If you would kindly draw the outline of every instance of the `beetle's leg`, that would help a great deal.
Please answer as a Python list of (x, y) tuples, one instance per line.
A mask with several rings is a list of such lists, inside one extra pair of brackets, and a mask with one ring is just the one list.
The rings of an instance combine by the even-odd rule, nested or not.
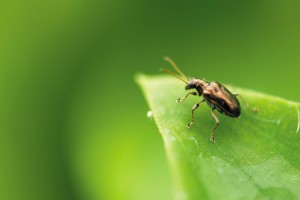
[(191, 128), (194, 122), (194, 111), (198, 108), (201, 103), (205, 101), (204, 99), (202, 100), (198, 103), (193, 106), (192, 111), (192, 121), (186, 126), (189, 128)]
[(197, 92), (189, 92), (189, 93), (185, 95), (182, 99), (180, 98), (175, 101), (178, 103), (180, 103), (184, 101), (189, 95), (193, 95), (196, 96), (197, 94)]
[(244, 97), (239, 94), (237, 93), (233, 95), (238, 96), (239, 96), (239, 97), (243, 102), (248, 110), (253, 111), (251, 112), (256, 112), (259, 110), (255, 107), (250, 107), (248, 103), (244, 98), (242, 98)]
[(214, 144), (215, 141), (214, 136), (214, 132), (216, 128), (217, 128), (219, 124), (219, 120), (216, 115), (214, 111), (214, 109), (212, 109), (212, 117), (214, 118), (216, 125), (215, 126), (211, 131), (210, 139)]

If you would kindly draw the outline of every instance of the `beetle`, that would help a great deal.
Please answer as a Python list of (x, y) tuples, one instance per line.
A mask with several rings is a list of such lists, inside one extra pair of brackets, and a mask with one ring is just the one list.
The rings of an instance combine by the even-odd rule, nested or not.
[[(192, 118), (191, 122), (186, 126), (190, 129), (194, 123), (194, 111), (198, 108), (201, 103), (205, 102), (211, 109), (211, 113), (213, 118), (215, 122), (215, 126), (211, 129), (210, 134), (210, 140), (214, 143), (215, 141), (214, 136), (214, 132), (219, 124), (219, 120), (215, 112), (215, 110), (227, 116), (234, 118), (238, 118), (241, 114), (241, 107), (238, 99), (237, 98), (238, 94), (235, 94), (231, 92), (224, 86), (220, 83), (216, 81), (212, 81), (210, 82), (204, 79), (200, 79), (194, 78), (188, 79), (177, 66), (173, 60), (168, 57), (164, 57), (165, 60), (170, 63), (175, 70), (181, 75), (181, 77), (173, 72), (167, 69), (160, 69), (170, 74), (178, 79), (182, 81), (186, 84), (185, 90), (195, 89), (196, 91), (191, 92), (187, 93), (184, 97), (176, 100), (177, 103), (181, 103), (190, 95), (198, 96), (202, 96), (203, 98), (202, 100), (194, 105), (192, 109)], [(247, 109), (249, 107), (246, 102)], [(254, 108), (253, 111), (257, 111)], [(243, 98), (239, 97), (244, 101)]]

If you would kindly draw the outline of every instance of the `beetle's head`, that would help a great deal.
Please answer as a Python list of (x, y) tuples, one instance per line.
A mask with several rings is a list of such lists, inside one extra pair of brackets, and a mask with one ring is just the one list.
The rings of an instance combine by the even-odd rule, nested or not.
[(193, 79), (190, 79), (187, 83), (185, 87), (185, 90), (195, 89), (197, 86), (197, 84), (196, 79), (192, 78)]
[(200, 93), (198, 94), (202, 94), (203, 89), (207, 83), (204, 79), (197, 79), (193, 78), (189, 79), (185, 76), (177, 66), (174, 61), (169, 58), (170, 57), (165, 57), (165, 60), (170, 63), (173, 67), (181, 76), (178, 75), (171, 71), (167, 69), (161, 69), (161, 70), (166, 72), (170, 74), (178, 79), (182, 81), (186, 84), (185, 89), (186, 90), (195, 89)]
[(207, 83), (206, 81), (202, 79), (197, 79), (193, 78), (188, 81), (186, 86), (185, 87), (186, 90), (194, 89), (198, 89), (199, 88), (203, 89), (203, 88)]

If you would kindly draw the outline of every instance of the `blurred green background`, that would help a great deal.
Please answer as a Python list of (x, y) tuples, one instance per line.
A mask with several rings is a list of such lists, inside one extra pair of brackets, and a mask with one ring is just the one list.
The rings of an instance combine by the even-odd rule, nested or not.
[(171, 67), (161, 59), (164, 54), (172, 57), (187, 75), (215, 80), (272, 94), (296, 101), (300, 101), (300, 95), (298, 91), (300, 66), (300, 2), (295, 0), (283, 1), (241, 1), (235, 0), (223, 1), (219, 0), (207, 1), (140, 1), (136, 0), (64, 1), (13, 1), (1, 1), (0, 12), (0, 132), (1, 136), (0, 155), (1, 159), (0, 172), (0, 199), (24, 200), (43, 199), (88, 199), (92, 200), (105, 199), (172, 199), (172, 182), (161, 138), (153, 121), (146, 117), (148, 107), (138, 87), (134, 82), (134, 75), (139, 72), (150, 74), (157, 74), (160, 67)]

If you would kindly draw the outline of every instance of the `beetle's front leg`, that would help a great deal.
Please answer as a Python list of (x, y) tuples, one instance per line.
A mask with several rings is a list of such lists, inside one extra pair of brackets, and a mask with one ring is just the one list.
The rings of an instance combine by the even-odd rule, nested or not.
[(196, 96), (197, 94), (197, 92), (189, 92), (189, 93), (182, 98), (183, 99), (180, 98), (175, 101), (178, 103), (182, 103), (189, 95), (193, 95)]
[(194, 122), (194, 111), (198, 108), (201, 103), (205, 101), (204, 98), (203, 100), (193, 106), (192, 111), (192, 121), (186, 126), (189, 128), (191, 128)]
[(239, 95), (241, 94), (236, 93), (233, 95), (238, 96), (239, 96), (239, 97), (243, 102), (248, 110), (252, 111), (253, 112), (258, 112), (258, 108), (254, 107), (250, 107), (248, 103), (243, 97), (244, 96)]
[(214, 134), (215, 129), (217, 128), (219, 124), (219, 120), (216, 115), (214, 111), (214, 109), (212, 109), (212, 117), (214, 118), (216, 125), (215, 126), (211, 131), (210, 140), (214, 143), (215, 143)]

